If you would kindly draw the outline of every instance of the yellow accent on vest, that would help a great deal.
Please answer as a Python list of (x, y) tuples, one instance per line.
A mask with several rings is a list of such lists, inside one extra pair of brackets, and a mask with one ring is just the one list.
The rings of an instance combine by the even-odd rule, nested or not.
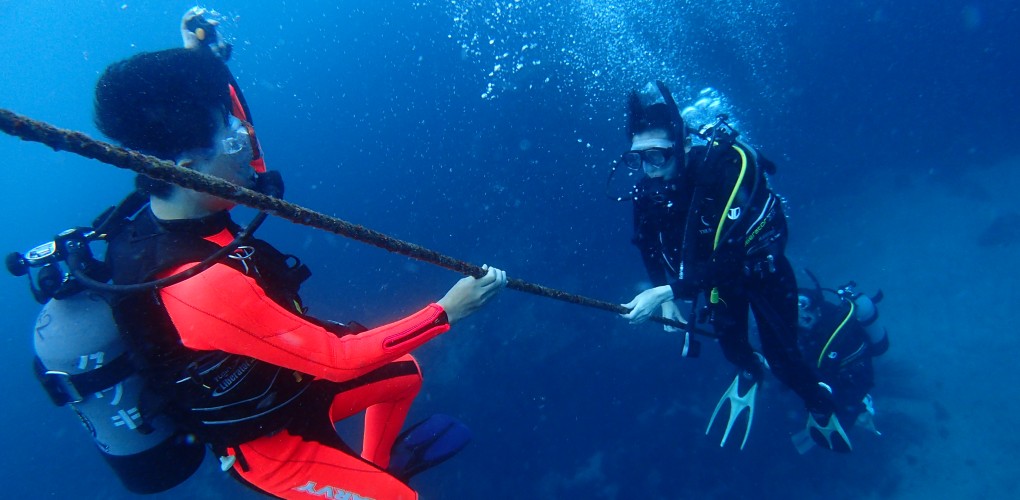
[(713, 250), (717, 249), (722, 231), (726, 218), (739, 190), (747, 170), (747, 157), (744, 151), (735, 145), (733, 147), (741, 157), (741, 169), (740, 173), (725, 207), (721, 214), (717, 228), (713, 246)]
[(817, 363), (817, 367), (820, 368), (825, 355), (831, 344), (835, 339), (849, 320), (854, 315), (855, 309), (854, 303), (850, 301), (850, 308), (848, 313), (830, 337), (821, 351)]

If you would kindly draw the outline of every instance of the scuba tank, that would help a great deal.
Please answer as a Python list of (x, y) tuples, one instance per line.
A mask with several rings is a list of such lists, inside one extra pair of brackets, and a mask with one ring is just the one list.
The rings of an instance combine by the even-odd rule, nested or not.
[(36, 322), (34, 338), (37, 375), (56, 405), (71, 407), (91, 436), (100, 453), (129, 491), (142, 494), (164, 491), (186, 480), (202, 463), (205, 453), (205, 445), (179, 431), (171, 418), (159, 412), (155, 399), (147, 390), (145, 380), (133, 365), (130, 352), (114, 320), (109, 297), (102, 293), (90, 290), (83, 290), (64, 298), (53, 298), (45, 304)]
[(889, 343), (887, 330), (878, 322), (879, 316), (877, 305), (885, 296), (880, 289), (873, 297), (855, 291), (856, 283), (852, 281), (836, 290), (836, 294), (843, 300), (852, 302), (855, 318), (865, 332), (874, 355), (879, 355), (885, 352), (888, 348)]
[[(265, 219), (261, 212), (235, 241), (221, 248), (192, 268), (169, 277), (131, 285), (110, 285), (111, 276), (106, 264), (93, 257), (89, 244), (105, 241), (124, 226), (127, 218), (138, 213), (148, 202), (148, 195), (136, 190), (117, 206), (110, 208), (94, 221), (92, 228), (74, 228), (25, 253), (11, 253), (5, 261), (9, 272), (16, 276), (27, 275), (34, 298), (43, 306), (34, 331), (35, 371), (44, 389), (56, 405), (72, 408), (104, 458), (127, 489), (144, 495), (168, 490), (189, 478), (202, 463), (207, 449), (204, 443), (186, 430), (168, 410), (166, 399), (151, 388), (150, 380), (140, 354), (135, 352), (114, 316), (123, 294), (145, 291), (183, 281), (216, 263), (235, 250)], [(232, 46), (217, 35), (217, 23), (203, 18), (207, 11), (197, 7), (189, 10), (181, 21), (187, 47), (190, 34), (198, 46), (207, 48), (224, 61), (230, 58)], [(282, 177), (276, 172), (267, 172), (253, 128), (248, 127), (256, 155), (251, 165), (260, 173), (256, 190), (282, 198)], [(230, 75), (230, 92), (235, 116), (250, 123), (252, 119), (240, 88)]]
[(855, 291), (856, 283), (852, 281), (834, 291), (843, 300), (852, 302), (854, 307), (854, 316), (866, 333), (870, 344), (876, 345), (887, 339), (887, 332), (878, 322), (879, 313), (876, 305), (883, 297), (882, 291), (878, 291), (874, 299), (863, 293), (859, 293)]
[(854, 318), (866, 335), (871, 355), (878, 356), (887, 351), (889, 343), (887, 330), (878, 322), (879, 316), (877, 305), (884, 297), (883, 291), (879, 290), (872, 296), (856, 291), (857, 283), (851, 281), (836, 289), (822, 288), (816, 276), (810, 270), (804, 269), (814, 285), (813, 289), (798, 289), (801, 326), (810, 330), (814, 325), (804, 325), (805, 320), (816, 321), (818, 319), (804, 309), (817, 309), (824, 300), (823, 294), (827, 292), (836, 295), (840, 301), (851, 306)]
[(878, 323), (879, 314), (875, 303), (882, 298), (880, 294), (876, 300), (874, 300), (866, 294), (858, 294), (852, 298), (855, 306), (855, 316), (867, 334), (870, 343), (874, 345), (878, 344), (887, 338), (887, 330)]
[(7, 270), (16, 276), (28, 275), (32, 292), (36, 300), (44, 305), (35, 325), (34, 339), (36, 375), (56, 406), (68, 406), (74, 411), (105, 460), (128, 490), (141, 494), (155, 493), (169, 489), (189, 478), (204, 460), (205, 446), (193, 437), (183, 432), (170, 417), (162, 413), (158, 398), (151, 391), (113, 317), (113, 293), (86, 287), (85, 282), (105, 282), (110, 277), (105, 265), (92, 256), (88, 243), (104, 239), (111, 223), (144, 204), (145, 196), (133, 195), (115, 209), (111, 208), (98, 219), (97, 228), (73, 228), (24, 254), (12, 253), (6, 258)]

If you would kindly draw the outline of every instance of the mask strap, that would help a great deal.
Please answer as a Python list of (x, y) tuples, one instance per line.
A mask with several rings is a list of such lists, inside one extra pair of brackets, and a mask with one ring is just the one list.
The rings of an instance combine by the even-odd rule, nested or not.
[[(252, 141), (254, 158), (250, 164), (257, 174), (264, 174), (267, 170), (260, 142), (254, 135), (254, 130), (252, 126), (249, 130)], [(235, 117), (249, 124), (251, 123), (237, 90), (235, 86), (233, 84), (228, 85), (231, 99), (231, 114)]]

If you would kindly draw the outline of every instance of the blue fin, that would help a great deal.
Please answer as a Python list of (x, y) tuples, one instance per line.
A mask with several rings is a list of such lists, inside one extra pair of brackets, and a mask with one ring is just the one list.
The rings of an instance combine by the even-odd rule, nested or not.
[(471, 438), (470, 430), (462, 423), (448, 415), (436, 414), (414, 425), (402, 433), (397, 439), (391, 451), (390, 464), (388, 470), (392, 475), (405, 482), (415, 475), (443, 462), (452, 457), (469, 443)]

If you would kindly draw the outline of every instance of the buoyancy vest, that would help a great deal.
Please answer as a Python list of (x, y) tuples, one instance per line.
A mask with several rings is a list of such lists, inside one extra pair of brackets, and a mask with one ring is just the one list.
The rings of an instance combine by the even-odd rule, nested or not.
[[(287, 425), (292, 413), (284, 409), (295, 402), (309, 387), (312, 377), (250, 357), (218, 351), (195, 351), (184, 346), (166, 310), (161, 304), (159, 289), (122, 295), (112, 309), (118, 325), (139, 361), (141, 372), (160, 401), (152, 402), (202, 440), (220, 446), (238, 444), (278, 430)], [(160, 221), (147, 209), (142, 211), (121, 230), (110, 238), (107, 256), (115, 284), (130, 284), (148, 281), (180, 266), (201, 261), (220, 246), (205, 239), (226, 229), (235, 235), (239, 229), (224, 211), (198, 220)], [(272, 300), (298, 314), (305, 313), (298, 294), (301, 283), (311, 275), (308, 269), (295, 258), (283, 254), (264, 241), (253, 238), (236, 251), (245, 258), (227, 258), (222, 262), (254, 278)]]
[(787, 237), (786, 222), (779, 199), (769, 188), (764, 174), (772, 164), (738, 143), (725, 147), (697, 146), (687, 153), (688, 163), (678, 177), (668, 180), (645, 178), (638, 183), (635, 199), (635, 243), (649, 259), (662, 261), (672, 280), (681, 271), (706, 285), (716, 285), (733, 281), (743, 268), (743, 264), (769, 253), (782, 253)]
[(867, 334), (855, 316), (853, 302), (843, 301), (836, 303), (822, 301), (819, 305), (818, 320), (809, 330), (802, 326), (798, 328), (798, 341), (799, 347), (809, 365), (814, 369), (820, 380), (832, 386), (835, 395), (840, 406), (857, 407), (862, 399), (874, 386), (873, 356)]

